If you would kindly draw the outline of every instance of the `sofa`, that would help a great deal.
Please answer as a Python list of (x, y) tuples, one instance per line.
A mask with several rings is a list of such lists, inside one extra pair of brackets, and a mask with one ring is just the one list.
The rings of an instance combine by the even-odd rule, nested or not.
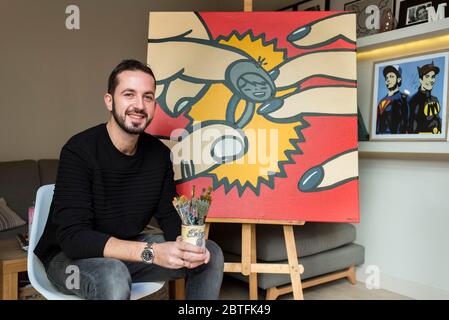
[[(12, 161), (6, 162), (0, 162), (0, 196), (5, 199), (9, 207), (19, 215), (23, 220), (28, 221), (28, 207), (32, 206), (36, 196), (36, 192), (39, 187), (46, 184), (51, 184), (55, 182), (57, 172), (58, 160), (52, 159), (37, 160), (39, 161), (31, 160)], [(0, 232), (0, 239), (15, 237), (17, 233), (22, 233), (28, 230), (28, 224), (12, 229)]]

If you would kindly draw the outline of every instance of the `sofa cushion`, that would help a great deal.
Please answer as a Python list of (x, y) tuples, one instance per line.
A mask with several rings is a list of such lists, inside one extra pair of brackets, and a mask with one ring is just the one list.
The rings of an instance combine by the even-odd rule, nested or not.
[(4, 198), (8, 204), (9, 207), (17, 213), (20, 217), (26, 221), (28, 220), (28, 207), (32, 205), (35, 198), (37, 189), (40, 186), (37, 162), (33, 160), (21, 160), (23, 161), (0, 162), (0, 197)]
[(57, 173), (59, 161), (56, 159), (43, 159), (38, 161), (39, 174), (40, 180), (40, 185), (54, 184), (56, 180)]
[(22, 219), (10, 208), (8, 206), (6, 202), (3, 198), (0, 198), (0, 231), (5, 231), (26, 224), (26, 222)]
[[(353, 265), (356, 266), (364, 263), (364, 247), (355, 243), (351, 243), (334, 249), (305, 257), (299, 259), (299, 263), (303, 265), (304, 269), (304, 273), (301, 275), (301, 279), (304, 280), (315, 277), (338, 271), (343, 270)], [(290, 274), (274, 274), (260, 273), (258, 276), (258, 288), (265, 289), (285, 285), (291, 283)], [(240, 257), (235, 255), (225, 253), (224, 256), (226, 262), (234, 262), (239, 261)], [(228, 275), (243, 281), (248, 282), (248, 277), (243, 275), (240, 273), (225, 273)], [(276, 263), (289, 263), (286, 259), (285, 261), (279, 261)]]
[[(354, 225), (347, 223), (321, 223), (307, 222), (304, 226), (293, 226), (297, 251), (299, 257), (309, 256), (324, 251), (339, 247), (354, 241), (356, 236), (356, 231)], [(287, 259), (283, 229), (282, 225), (269, 225), (259, 224), (256, 226), (257, 252), (258, 259), (265, 261), (279, 261)], [(224, 252), (239, 255), (241, 254), (241, 224), (225, 223), (212, 223), (210, 229), (209, 238), (218, 243)]]

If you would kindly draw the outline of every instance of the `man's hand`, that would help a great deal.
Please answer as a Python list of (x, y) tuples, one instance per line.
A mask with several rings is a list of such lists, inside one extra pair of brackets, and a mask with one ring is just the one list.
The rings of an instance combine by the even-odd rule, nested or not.
[(179, 235), (175, 242), (153, 243), (154, 257), (155, 255), (154, 263), (160, 266), (172, 269), (179, 269), (185, 267), (189, 269), (195, 268), (202, 264), (209, 262), (210, 256), (210, 252), (206, 249), (187, 243), (181, 241), (181, 237)]

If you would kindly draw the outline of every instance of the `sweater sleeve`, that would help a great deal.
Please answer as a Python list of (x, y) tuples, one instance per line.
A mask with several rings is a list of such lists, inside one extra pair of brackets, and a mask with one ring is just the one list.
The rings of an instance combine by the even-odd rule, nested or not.
[(53, 221), (57, 226), (56, 236), (63, 252), (71, 259), (76, 259), (98, 257), (103, 257), (103, 251), (106, 243), (111, 236), (94, 230), (93, 229), (93, 217), (91, 183), (91, 169), (88, 164), (88, 157), (75, 147), (67, 145), (61, 150), (58, 172), (53, 200), (54, 208), (53, 217)]
[(173, 198), (176, 196), (176, 188), (174, 180), (174, 174), (172, 166), (172, 162), (170, 160), (169, 152), (167, 152), (167, 164), (164, 177), (164, 180), (157, 209), (154, 215), (157, 220), (159, 225), (164, 233), (164, 236), (167, 241), (171, 241), (175, 240), (177, 236), (181, 234), (181, 220), (172, 203)]

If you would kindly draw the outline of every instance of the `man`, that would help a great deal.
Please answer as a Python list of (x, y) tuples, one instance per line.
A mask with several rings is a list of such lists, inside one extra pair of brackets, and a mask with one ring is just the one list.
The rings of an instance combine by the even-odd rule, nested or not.
[(419, 76), (420, 86), (415, 94), (410, 99), (409, 103), (411, 112), (410, 117), (410, 132), (417, 134), (418, 133), (424, 133), (441, 134), (441, 123), (440, 112), (441, 110), (438, 98), (432, 95), (431, 92), (436, 81), (436, 76), (439, 72), (439, 68), (432, 63), (417, 67)]
[[(48, 278), (61, 292), (76, 295), (86, 299), (129, 299), (132, 282), (158, 281), (186, 277), (186, 299), (217, 299), (221, 285), (224, 265), (221, 249), (212, 241), (207, 241), (205, 249), (182, 242), (179, 238), (181, 221), (172, 204), (173, 197), (176, 193), (169, 150), (157, 139), (143, 132), (150, 123), (155, 113), (155, 78), (149, 67), (135, 60), (123, 60), (111, 73), (104, 101), (111, 114), (109, 121), (73, 136), (64, 146), (61, 153), (53, 200), (47, 225), (35, 251), (46, 267)], [(149, 235), (142, 232), (153, 216), (157, 219), (166, 239), (160, 235)], [(74, 265), (79, 271), (79, 286), (66, 279), (71, 273)]]
[(400, 67), (389, 65), (384, 68), (383, 71), (385, 82), (388, 92), (386, 96), (380, 101), (377, 108), (376, 133), (379, 134), (405, 134), (407, 126), (408, 112), (407, 96), (399, 91), (402, 80), (401, 76), (402, 72)]
[(426, 5), (422, 5), (418, 7), (416, 11), (416, 17), (415, 21), (427, 21), (428, 19), (428, 13), (426, 7)]

